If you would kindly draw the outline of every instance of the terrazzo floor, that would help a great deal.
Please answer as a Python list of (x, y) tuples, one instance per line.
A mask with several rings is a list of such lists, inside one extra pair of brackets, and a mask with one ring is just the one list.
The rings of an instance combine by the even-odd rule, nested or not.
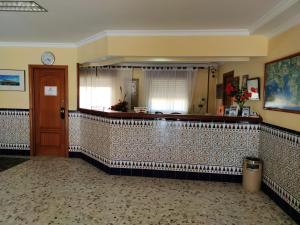
[(266, 225), (280, 224), (285, 225), (296, 224), (262, 192), (255, 194), (248, 194), (244, 192), (240, 184), (212, 182), (135, 177), (117, 176), (108, 175), (98, 169), (79, 159), (51, 158), (34, 158), (21, 164), (0, 173), (0, 225), (75, 225), (79, 224), (86, 225), (182, 225), (190, 224), (221, 225), (257, 225), (261, 224)]

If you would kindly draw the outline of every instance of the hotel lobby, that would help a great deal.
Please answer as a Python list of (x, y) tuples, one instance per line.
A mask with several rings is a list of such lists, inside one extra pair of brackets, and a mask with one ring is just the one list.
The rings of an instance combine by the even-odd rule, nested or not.
[(0, 7), (0, 225), (60, 225), (91, 224), (166, 225), (200, 224), (211, 225), (273, 225), (300, 224), (300, 0), (230, 1), (203, 0), (199, 1), (150, 1), (126, 0), (106, 1), (102, 0), (72, 1), (1, 1)]

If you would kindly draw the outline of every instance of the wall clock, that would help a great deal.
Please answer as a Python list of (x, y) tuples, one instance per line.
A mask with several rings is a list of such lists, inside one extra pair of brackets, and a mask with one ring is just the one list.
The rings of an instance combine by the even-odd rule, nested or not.
[(44, 65), (52, 65), (55, 61), (55, 57), (53, 53), (51, 52), (44, 52), (41, 57), (41, 60)]

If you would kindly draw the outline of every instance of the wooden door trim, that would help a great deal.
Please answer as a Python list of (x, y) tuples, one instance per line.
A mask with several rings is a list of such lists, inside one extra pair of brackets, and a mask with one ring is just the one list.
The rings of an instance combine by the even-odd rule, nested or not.
[(226, 73), (223, 74), (223, 98), (222, 102), (223, 100), (223, 104), (225, 107), (225, 101), (227, 96), (226, 93), (225, 88), (226, 90), (226, 85), (225, 81), (228, 77), (232, 77), (234, 80), (234, 70), (230, 71)]
[(69, 129), (68, 108), (68, 66), (66, 65), (34, 65), (30, 64), (28, 67), (29, 75), (29, 100), (30, 100), (29, 104), (30, 130), (30, 155), (32, 156), (36, 156), (35, 141), (36, 140), (35, 133), (34, 119), (35, 115), (34, 108), (35, 110), (34, 94), (34, 90), (33, 88), (34, 84), (33, 73), (34, 69), (64, 69), (65, 91), (65, 144), (65, 157), (68, 157), (69, 153), (68, 149), (69, 147)]

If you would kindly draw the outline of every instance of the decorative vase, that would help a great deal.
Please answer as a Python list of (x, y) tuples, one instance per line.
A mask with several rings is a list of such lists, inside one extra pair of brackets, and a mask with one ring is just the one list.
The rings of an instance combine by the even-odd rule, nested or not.
[(242, 111), (244, 104), (245, 103), (241, 104), (242, 103), (238, 104), (238, 116), (242, 116)]

